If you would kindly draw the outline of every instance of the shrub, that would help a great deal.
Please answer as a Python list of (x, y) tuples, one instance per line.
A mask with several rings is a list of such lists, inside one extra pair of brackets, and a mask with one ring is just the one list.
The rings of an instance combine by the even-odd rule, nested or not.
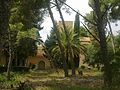
[(84, 67), (82, 64), (81, 69), (85, 69), (85, 65)]
[(28, 72), (30, 68), (29, 67), (21, 66), (14, 66), (13, 68), (12, 66), (12, 71), (15, 72)]
[(20, 81), (24, 81), (25, 78), (22, 77), (24, 77), (23, 74), (17, 73), (15, 73), (11, 72), (11, 76), (10, 80), (7, 80), (7, 78), (6, 73), (4, 73), (0, 74), (0, 89), (6, 90), (6, 89), (10, 88), (17, 87)]
[(0, 73), (6, 72), (7, 70), (7, 68), (3, 66), (0, 66)]
[(34, 64), (33, 64), (28, 68), (33, 69), (35, 69), (36, 65)]

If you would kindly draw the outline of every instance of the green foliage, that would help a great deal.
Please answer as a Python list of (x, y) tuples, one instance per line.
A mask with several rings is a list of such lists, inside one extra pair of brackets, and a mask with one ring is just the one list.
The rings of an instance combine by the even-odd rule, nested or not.
[[(100, 1), (101, 8), (100, 8), (103, 13), (104, 14), (106, 14), (107, 17), (109, 17), (109, 19), (114, 20), (114, 21), (120, 19), (120, 12), (119, 14), (120, 10), (120, 1), (118, 0), (104, 0)], [(89, 6), (93, 8), (94, 9), (95, 9), (94, 0), (89, 0)], [(104, 16), (105, 16), (106, 15), (104, 15)]]
[(120, 18), (120, 1), (118, 0), (111, 0), (113, 5), (113, 6), (111, 10), (110, 15), (112, 17), (109, 17), (113, 20), (119, 20)]
[(22, 23), (23, 27), (22, 25), (22, 30), (25, 30), (30, 29), (34, 27), (40, 29), (39, 25), (41, 24), (37, 22), (42, 22), (43, 20), (43, 19), (45, 12), (46, 5), (44, 0), (29, 0), (31, 1), (27, 0), (14, 0), (11, 5), (11, 7), (10, 14), (11, 12), (10, 20), (10, 24), (16, 25), (18, 23)]
[(61, 67), (63, 65), (62, 61), (60, 57), (60, 50), (58, 44), (56, 35), (54, 31), (55, 30), (51, 30), (51, 33), (49, 37), (48, 35), (48, 38), (45, 42), (45, 44), (49, 53), (50, 53), (50, 56), (52, 56), (54, 64), (56, 67), (59, 66)]
[(75, 85), (71, 86), (53, 86), (55, 87), (51, 86), (53, 87), (47, 87), (41, 88), (39, 89), (46, 90), (102, 90), (100, 89), (90, 88), (86, 88)]
[(17, 59), (21, 61), (18, 62), (23, 62), (22, 66), (23, 65), (24, 67), (25, 63), (25, 62), (29, 55), (30, 56), (35, 56), (37, 52), (37, 48), (36, 41), (34, 39), (27, 37), (23, 38), (22, 37), (19, 41), (19, 43), (17, 47)]
[(30, 67), (29, 69), (29, 67), (21, 66), (14, 66), (13, 68), (12, 66), (12, 71), (15, 72), (29, 72)]
[(94, 44), (88, 44), (90, 45), (86, 45), (86, 54), (87, 54), (85, 62), (86, 63), (91, 66), (94, 67), (98, 68), (99, 70), (102, 64), (101, 57), (100, 49), (97, 47), (96, 48)]
[[(10, 53), (12, 56), (13, 61), (14, 61), (19, 58), (20, 60), (20, 57), (23, 61), (23, 57), (25, 59), (30, 55), (35, 55), (36, 53), (37, 46), (36, 45), (36, 40), (37, 42), (40, 37), (39, 32), (39, 30), (43, 29), (41, 27), (41, 23), (42, 23), (46, 13), (46, 1), (44, 0), (12, 0), (8, 1), (2, 0), (0, 3), (0, 23), (0, 35), (4, 36), (4, 38), (1, 38), (0, 41), (2, 44), (0, 44), (0, 56), (2, 50), (2, 55), (5, 55), (8, 59)], [(10, 30), (10, 33), (9, 33), (11, 37), (9, 41), (8, 34), (8, 30)], [(11, 48), (11, 54), (9, 51), (9, 47)], [(10, 47), (9, 44), (9, 43), (11, 43)], [(29, 39), (27, 38), (31, 38), (31, 40)], [(24, 48), (24, 44), (26, 44), (25, 46)], [(1, 42), (5, 41), (4, 43)], [(20, 62), (22, 62), (21, 60)], [(28, 44), (30, 45), (27, 45)]]
[[(90, 23), (85, 20), (86, 25), (87, 25), (90, 32), (97, 38), (98, 38), (98, 32), (96, 28), (96, 26), (94, 26), (94, 25)], [(96, 12), (92, 11), (91, 12), (86, 14), (86, 18), (91, 21), (96, 23), (96, 18), (95, 13)], [(93, 38), (90, 34), (89, 36)]]
[(20, 23), (10, 24), (10, 30), (22, 30), (23, 25), (20, 21)]
[(110, 56), (112, 58), (111, 62), (112, 60), (111, 66), (112, 66), (113, 80), (112, 84), (114, 89), (119, 89), (120, 87), (119, 88), (120, 84), (120, 80), (119, 82), (120, 76), (120, 44), (119, 46), (120, 42), (120, 34), (116, 36), (115, 39), (115, 44), (116, 48), (115, 46), (116, 50), (116, 51), (114, 55)]
[[(120, 48), (119, 42), (120, 44), (120, 35), (119, 35), (115, 37), (115, 44), (116, 52), (114, 55), (113, 51), (111, 41), (108, 42), (108, 56), (109, 62), (111, 66), (111, 68), (108, 68), (112, 70), (112, 75), (113, 77), (112, 82), (112, 86), (113, 90), (115, 89), (116, 90), (120, 88), (119, 85), (120, 87), (120, 81), (119, 83), (120, 75), (120, 50), (119, 46)], [(87, 58), (86, 62), (90, 65), (92, 65), (94, 68), (96, 66), (99, 70), (100, 68), (102, 69), (101, 70), (105, 68), (101, 68), (102, 67), (104, 66), (102, 66), (104, 61), (101, 61), (101, 55), (100, 51), (98, 47), (98, 45), (96, 45), (97, 43), (96, 44), (94, 43), (92, 44), (91, 44), (86, 47), (87, 49), (86, 50), (87, 54)]]
[(30, 28), (32, 29), (28, 29), (28, 31), (22, 31), (18, 32), (16, 39), (17, 38), (16, 44), (17, 43), (18, 44), (20, 39), (24, 38), (28, 38), (27, 37), (35, 40), (39, 40), (37, 39), (41, 37), (38, 35), (39, 30), (35, 28)]
[(27, 73), (23, 73), (19, 72), (20, 73), (16, 72), (18, 73), (12, 73), (11, 71), (11, 79), (9, 80), (7, 80), (6, 73), (4, 73), (0, 74), (0, 89), (5, 89), (3, 90), (9, 89), (22, 90), (35, 90), (34, 87), (25, 83), (22, 87), (21, 89), (21, 83), (25, 82), (26, 79), (25, 76)]
[(4, 66), (0, 66), (0, 73), (6, 72), (7, 70), (8, 69)]
[(93, 45), (91, 44), (89, 45), (87, 45), (86, 49), (87, 57), (86, 61), (84, 62), (86, 62), (90, 65), (95, 65), (93, 64), (94, 62), (94, 58), (95, 50)]
[[(112, 65), (114, 60), (115, 60), (115, 56), (116, 56), (113, 51), (110, 44), (106, 42), (108, 41), (105, 40), (107, 40), (106, 36), (107, 28), (106, 30), (107, 26), (107, 23), (110, 23), (108, 22), (111, 18), (109, 17), (111, 17), (110, 13), (114, 11), (112, 10), (114, 7), (118, 7), (118, 8), (120, 7), (116, 5), (120, 2), (117, 0), (89, 0), (89, 4), (90, 6), (93, 10), (91, 14), (92, 19), (91, 20), (97, 25), (94, 25), (94, 27), (98, 34), (95, 34), (99, 37), (99, 41), (98, 41), (100, 45), (97, 50), (99, 50), (93, 55), (95, 56), (94, 59), (95, 59), (94, 61), (96, 64), (99, 63), (103, 65), (104, 77), (105, 75), (104, 80), (105, 83), (104, 84), (109, 87), (111, 86), (112, 80), (112, 76), (113, 78), (112, 74), (115, 74), (111, 71), (113, 71), (112, 68), (116, 68), (111, 66)], [(93, 26), (91, 25), (87, 27), (91, 28)], [(109, 32), (112, 34), (112, 31)], [(95, 62), (96, 61), (98, 62)]]
[(80, 34), (80, 20), (78, 12), (75, 17), (74, 28), (74, 32), (79, 35), (78, 36), (79, 38)]
[[(48, 50), (52, 57), (54, 62), (59, 65), (54, 65), (57, 66), (62, 66), (63, 64), (62, 60), (61, 59), (60, 49), (58, 45), (57, 38), (55, 34), (54, 30), (52, 30), (50, 35), (46, 41), (45, 44)], [(80, 42), (78, 37), (77, 36), (76, 38), (77, 34), (75, 34), (73, 30), (69, 28), (67, 28), (69, 37), (70, 37), (70, 41), (73, 53), (75, 54), (73, 55), (78, 55), (80, 52)], [(67, 61), (68, 60), (69, 62), (68, 52), (69, 54), (68, 50), (66, 38), (66, 34), (65, 34), (63, 29), (61, 28), (59, 31), (60, 35), (60, 39), (63, 45), (65, 52), (65, 56)]]
[(80, 29), (80, 37), (88, 37), (89, 35), (87, 31), (86, 31), (84, 27), (81, 26)]
[(24, 81), (24, 77), (23, 79), (24, 74), (16, 73), (11, 73), (11, 77), (10, 81), (7, 80), (6, 73), (2, 73), (4, 74), (0, 74), (0, 87), (6, 89), (4, 88), (8, 89), (6, 88), (11, 88), (11, 86), (16, 87), (17, 87), (20, 82), (20, 81)]

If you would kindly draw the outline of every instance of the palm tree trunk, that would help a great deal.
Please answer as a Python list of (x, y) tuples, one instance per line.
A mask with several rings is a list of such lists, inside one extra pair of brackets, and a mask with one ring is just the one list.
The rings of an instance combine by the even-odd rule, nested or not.
[(57, 8), (61, 18), (63, 26), (66, 36), (68, 49), (70, 54), (69, 55), (71, 60), (72, 70), (72, 75), (75, 75), (75, 64), (73, 59), (74, 55), (73, 57), (73, 52), (71, 47), (71, 43), (70, 42), (69, 37), (66, 26), (65, 27), (65, 22), (61, 11), (57, 0), (55, 0)]
[(54, 19), (52, 11), (50, 7), (50, 3), (48, 3), (48, 10), (53, 24), (55, 32), (57, 37), (58, 43), (61, 53), (61, 55), (63, 62), (64, 73), (65, 77), (68, 77), (68, 68), (67, 63), (65, 57), (65, 51), (63, 46), (62, 45), (61, 41), (60, 40), (60, 36), (58, 31), (56, 30), (58, 30), (57, 27), (56, 23)]

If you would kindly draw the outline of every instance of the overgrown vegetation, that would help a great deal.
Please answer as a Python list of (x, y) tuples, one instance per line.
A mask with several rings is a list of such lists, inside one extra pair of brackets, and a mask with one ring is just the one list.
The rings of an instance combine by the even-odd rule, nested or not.
[(7, 80), (6, 73), (4, 73), (0, 74), (0, 88), (3, 89), (7, 88), (5, 89), (10, 88), (18, 87), (20, 83), (20, 82), (24, 82), (25, 80), (25, 78), (22, 78), (26, 75), (23, 73), (15, 73), (11, 72), (11, 79), (9, 80)]
[[(20, 71), (20, 72), (29, 70), (29, 68), (23, 66), (27, 66), (27, 58), (30, 56), (35, 56), (37, 53), (37, 42), (41, 43), (45, 51), (44, 57), (45, 55), (51, 62), (53, 66), (56, 70), (60, 68), (64, 70), (64, 76), (74, 80), (75, 79), (76, 83), (78, 78), (75, 71), (79, 68), (84, 70), (80, 70), (81, 75), (85, 72), (84, 66), (80, 66), (80, 58), (81, 60), (80, 54), (84, 55), (85, 58), (84, 63), (86, 63), (94, 68), (97, 68), (103, 72), (104, 88), (109, 88), (115, 90), (120, 88), (120, 34), (114, 37), (112, 30), (111, 22), (117, 22), (120, 18), (120, 0), (89, 0), (88, 4), (92, 9), (92, 11), (84, 16), (65, 3), (67, 0), (1, 0), (0, 3), (0, 58), (1, 62), (5, 62), (1, 67), (0, 82), (1, 88), (13, 88), (20, 84), (19, 89), (20, 90), (27, 87), (24, 82), (25, 78), (23, 78), (24, 74), (13, 72), (11, 71)], [(45, 18), (43, 17), (49, 13), (51, 19), (53, 24), (53, 27), (50, 35), (45, 43), (40, 39), (39, 30), (44, 28), (40, 26)], [(62, 6), (68, 7), (68, 8), (73, 10), (76, 14), (75, 19), (74, 28), (67, 27), (61, 10)], [(78, 88), (80, 89), (79, 85), (72, 85), (67, 82), (67, 86), (63, 85), (63, 88), (59, 87), (58, 82), (55, 77), (55, 79), (42, 85), (48, 85), (48, 89), (52, 88), (49, 86), (53, 84), (53, 89), (68, 89), (72, 90), (73, 88), (77, 90)], [(62, 23), (61, 29), (54, 18), (54, 12), (52, 12), (52, 8), (56, 8), (60, 16)], [(83, 37), (88, 37), (91, 39), (88, 45), (84, 44), (82, 46), (81, 39)], [(85, 19), (82, 27), (80, 25), (79, 16), (81, 16)], [(29, 87), (29, 82), (28, 85), (28, 89), (31, 88), (32, 90), (32, 86)], [(69, 69), (72, 69), (71, 73), (69, 73)], [(73, 78), (77, 76), (77, 79)], [(61, 87), (62, 85), (61, 81), (60, 83)], [(72, 74), (72, 78), (70, 74)], [(75, 82), (72, 84), (76, 84)]]

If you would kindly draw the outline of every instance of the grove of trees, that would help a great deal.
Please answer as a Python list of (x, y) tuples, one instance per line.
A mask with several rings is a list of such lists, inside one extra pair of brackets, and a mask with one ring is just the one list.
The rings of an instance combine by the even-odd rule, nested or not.
[[(111, 26), (111, 22), (117, 22), (120, 18), (120, 1), (118, 0), (89, 0), (89, 5), (92, 9), (92, 11), (84, 16), (80, 13), (71, 7), (66, 3), (66, 0), (1, 0), (0, 3), (0, 57), (5, 56), (7, 57), (6, 60), (9, 63), (6, 63), (8, 80), (10, 79), (10, 75), (11, 67), (14, 66), (25, 66), (27, 57), (36, 55), (37, 49), (36, 41), (37, 42), (41, 42), (40, 40), (40, 36), (39, 31), (44, 28), (42, 28), (41, 25), (47, 15), (49, 15), (52, 21), (53, 25), (50, 36), (48, 36), (48, 37), (44, 44), (45, 45), (46, 55), (49, 59), (51, 59), (54, 64), (55, 68), (63, 68), (64, 72), (64, 76), (67, 77), (69, 76), (69, 69), (72, 69), (72, 76), (76, 76), (76, 69), (78, 68), (80, 59), (80, 53), (84, 53), (86, 57), (85, 63), (94, 67), (97, 66), (97, 68), (104, 72), (104, 83), (105, 87), (110, 87), (115, 84), (117, 79), (120, 79), (120, 52), (119, 48), (120, 40), (120, 34), (114, 37)], [(70, 28), (66, 26), (63, 14), (61, 9), (64, 5), (65, 6), (72, 10), (76, 13), (74, 25), (74, 28)], [(59, 28), (59, 26), (57, 22), (54, 17), (54, 13), (51, 8), (56, 8), (56, 10), (59, 14), (62, 22), (62, 28)], [(80, 40), (80, 38), (85, 36), (89, 36), (91, 39), (91, 43), (88, 45), (82, 46)], [(82, 23), (79, 18), (81, 17), (85, 20)], [(81, 23), (83, 25), (81, 26), (80, 27), (80, 21)]]

